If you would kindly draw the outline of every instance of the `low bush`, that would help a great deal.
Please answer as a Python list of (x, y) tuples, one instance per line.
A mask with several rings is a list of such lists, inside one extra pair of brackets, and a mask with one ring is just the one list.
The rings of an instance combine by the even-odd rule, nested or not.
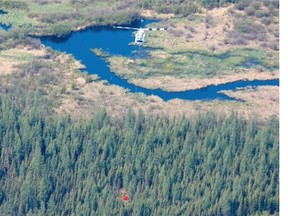
[(260, 8), (260, 3), (258, 2), (254, 2), (251, 4), (251, 8), (252, 6), (255, 10), (259, 10)]
[(279, 28), (274, 29), (272, 30), (273, 34), (275, 37), (279, 38)]
[(192, 26), (191, 26), (187, 29), (192, 33), (196, 33), (196, 31), (194, 27)]
[(259, 31), (263, 31), (261, 26), (258, 24), (249, 19), (244, 19), (240, 20), (236, 20), (234, 23), (234, 29), (240, 33), (244, 33), (246, 34), (253, 33), (257, 33)]
[(275, 7), (273, 8), (279, 9), (279, 0), (275, 0), (270, 3)]
[(205, 20), (204, 20), (206, 28), (208, 28), (214, 25), (214, 20), (212, 16), (211, 15), (207, 15), (205, 18)]
[(245, 13), (249, 16), (254, 16), (255, 14), (255, 9), (252, 7), (250, 6), (245, 8)]
[(194, 37), (190, 34), (187, 34), (186, 37), (186, 39), (190, 39)]
[(263, 25), (259, 24), (260, 23), (255, 22), (251, 19), (240, 19), (242, 20), (238, 20), (234, 21), (234, 29), (239, 32), (241, 33), (248, 34), (258, 34), (265, 33), (266, 31)]
[(40, 49), (42, 45), (42, 44), (39, 39), (37, 39), (31, 38), (29, 42), (29, 45), (34, 49)]
[(7, 1), (1, 1), (1, 7), (14, 10), (16, 9), (21, 10), (27, 10), (29, 8), (27, 3), (26, 3), (22, 1), (11, 1), (5, 0)]
[(237, 3), (234, 5), (234, 6), (235, 9), (240, 10), (244, 10), (248, 5), (249, 7), (249, 1), (241, 1)]
[(179, 37), (183, 36), (183, 31), (181, 30), (170, 29), (168, 30), (170, 34), (171, 33), (174, 37)]
[(270, 0), (264, 0), (262, 1), (265, 6), (268, 7), (270, 4)]
[(57, 35), (57, 37), (62, 37), (66, 36), (70, 33), (71, 29), (70, 31), (71, 28), (67, 25), (61, 24), (54, 24), (51, 28), (52, 33), (53, 35)]
[(272, 23), (272, 19), (267, 17), (262, 17), (261, 19), (261, 23), (267, 26), (271, 24)]
[(278, 51), (279, 49), (279, 43), (277, 42), (272, 42), (268, 44), (268, 47), (273, 50)]
[(267, 35), (266, 34), (262, 32), (262, 33), (257, 34), (256, 39), (260, 41), (266, 41), (267, 39)]
[(234, 15), (235, 14), (235, 10), (233, 8), (229, 8), (227, 11), (230, 15)]
[(255, 12), (255, 16), (258, 18), (267, 17), (269, 16), (269, 12), (265, 10), (256, 10)]
[(242, 35), (234, 31), (230, 32), (227, 33), (227, 37), (224, 41), (224, 44), (232, 44), (243, 45), (247, 45), (248, 43), (246, 38)]
[(275, 6), (270, 5), (266, 8), (268, 8), (270, 15), (278, 17), (279, 15), (279, 10), (275, 8), (273, 7)]
[(264, 26), (255, 22), (251, 19), (240, 19), (242, 20), (237, 20), (234, 22), (234, 26), (233, 31), (228, 32), (226, 36), (233, 42), (231, 43), (242, 44), (247, 44), (246, 40), (251, 41), (256, 40), (261, 41), (265, 41), (267, 38), (266, 30), (265, 30)]
[(33, 2), (41, 5), (45, 5), (45, 4), (49, 3), (49, 0), (33, 0)]

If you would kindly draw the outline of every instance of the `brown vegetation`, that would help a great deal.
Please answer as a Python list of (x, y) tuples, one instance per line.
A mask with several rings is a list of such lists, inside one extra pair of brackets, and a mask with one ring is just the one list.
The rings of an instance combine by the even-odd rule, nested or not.
[[(48, 97), (57, 100), (56, 111), (61, 113), (65, 112), (71, 114), (75, 117), (84, 116), (88, 117), (97, 110), (104, 108), (113, 115), (120, 116), (130, 108), (136, 110), (141, 109), (150, 114), (161, 114), (169, 116), (182, 115), (192, 116), (196, 113), (209, 111), (228, 112), (235, 110), (248, 118), (256, 113), (263, 119), (274, 114), (278, 115), (277, 109), (279, 101), (277, 96), (278, 88), (270, 89), (265, 87), (254, 90), (247, 90), (225, 93), (242, 99), (247, 102), (225, 101), (193, 101), (173, 100), (166, 102), (155, 96), (146, 96), (142, 94), (132, 94), (120, 87), (108, 85), (103, 81), (90, 82), (91, 78), (78, 70), (84, 67), (71, 56), (63, 54), (58, 54), (40, 47), (23, 48), (12, 46), (1, 50), (0, 56), (1, 80), (3, 90), (6, 86), (21, 84), (19, 88), (23, 91), (27, 88), (40, 90)], [(174, 19), (164, 21), (158, 25), (166, 25), (171, 29), (168, 31), (149, 35), (149, 46), (162, 47), (173, 52), (186, 50), (201, 49), (212, 51), (227, 50), (233, 47), (241, 46), (248, 47), (257, 47), (261, 46), (267, 49), (275, 49), (273, 43), (277, 37), (276, 31), (266, 31), (265, 43), (261, 38), (248, 39), (242, 44), (230, 42), (227, 38), (235, 29), (232, 11), (240, 17), (246, 12), (237, 10), (230, 6), (223, 8), (218, 8), (211, 10), (205, 10), (200, 14), (192, 15), (187, 19), (182, 20)], [(155, 85), (156, 80), (151, 79), (146, 82), (140, 81), (142, 85), (158, 88), (161, 85), (168, 90), (182, 90), (204, 86), (210, 84), (217, 84), (240, 79), (267, 79), (278, 77), (278, 72), (268, 75), (264, 72), (251, 71), (246, 74), (240, 74), (206, 80), (202, 79), (185, 80), (185, 79), (171, 81), (171, 77), (163, 77), (157, 80), (157, 85)], [(261, 14), (261, 21), (254, 22), (259, 26), (267, 22)], [(13, 52), (20, 56), (17, 63), (12, 55), (6, 55)], [(237, 28), (246, 34), (247, 29), (239, 24)], [(275, 25), (272, 21), (268, 27), (275, 30)], [(46, 1), (34, 1), (40, 4), (46, 4)], [(155, 16), (150, 14), (146, 10), (147, 16)], [(131, 80), (137, 84), (140, 80)], [(11, 74), (17, 64), (15, 72)]]
[(240, 80), (253, 80), (257, 79), (258, 80), (277, 79), (279, 76), (279, 72), (272, 73), (268, 72), (263, 72), (259, 73), (259, 72), (255, 70), (251, 70), (246, 73), (242, 73), (238, 74), (228, 75), (212, 78), (195, 78), (189, 79), (182, 78), (184, 79), (178, 79), (174, 77), (166, 76), (160, 77), (154, 77), (147, 79), (130, 79), (131, 83), (144, 87), (151, 89), (161, 88), (167, 91), (182, 91), (201, 88), (211, 85), (216, 85), (223, 84)]
[(260, 87), (255, 90), (239, 90), (235, 92), (225, 91), (226, 94), (239, 99), (245, 100), (245, 102), (227, 101), (187, 101), (176, 99), (165, 102), (156, 96), (146, 96), (142, 94), (132, 94), (116, 86), (108, 86), (103, 82), (98, 82), (94, 83), (86, 84), (77, 91), (71, 92), (71, 95), (65, 97), (57, 111), (71, 114), (75, 117), (88, 117), (96, 111), (105, 108), (112, 115), (119, 118), (125, 114), (129, 108), (137, 112), (141, 109), (146, 113), (153, 115), (164, 115), (170, 117), (184, 115), (188, 117), (192, 117), (196, 114), (212, 111), (218, 113), (225, 113), (229, 114), (231, 111), (235, 111), (246, 118), (251, 118), (257, 116), (261, 119), (264, 119), (274, 115), (279, 115), (279, 104), (278, 87)]
[(28, 46), (25, 47), (21, 46), (15, 47), (17, 48), (1, 51), (0, 52), (0, 76), (3, 75), (11, 74), (17, 65), (21, 63), (26, 63), (33, 58), (38, 57), (42, 57), (46, 54), (45, 50), (38, 50), (32, 49)]
[(153, 10), (143, 9), (145, 10), (141, 10), (140, 15), (142, 17), (149, 19), (169, 19), (174, 17), (175, 15), (172, 13), (166, 14), (168, 13), (164, 14), (158, 13)]
[(267, 116), (273, 116), (271, 115), (279, 116), (279, 87), (269, 86), (262, 86), (264, 87), (250, 88), (241, 89), (234, 91), (221, 91), (224, 93), (232, 97), (240, 99), (245, 101), (244, 106), (245, 104), (245, 106), (239, 109), (237, 109), (238, 112), (243, 114), (248, 118), (252, 118), (254, 114), (255, 115), (261, 118), (267, 118)]
[[(164, 48), (173, 51), (199, 49), (211, 51), (224, 51), (238, 47), (257, 48), (261, 47), (270, 50), (278, 50), (277, 48), (266, 45), (280, 41), (279, 40), (279, 35), (273, 33), (277, 31), (279, 19), (277, 11), (278, 9), (273, 8), (277, 12), (272, 16), (267, 17), (265, 14), (267, 9), (266, 9), (261, 6), (258, 10), (261, 15), (255, 15), (255, 8), (251, 6), (244, 7), (243, 10), (240, 10), (232, 4), (224, 7), (210, 9), (202, 9), (202, 12), (190, 15), (187, 19), (182, 18), (178, 21), (174, 19), (165, 20), (157, 25), (161, 26), (168, 27), (168, 31), (159, 33), (149, 33), (150, 37), (149, 36), (148, 46)], [(269, 27), (272, 31), (267, 28), (267, 24)]]
[[(260, 118), (265, 118), (273, 114), (277, 113), (273, 111), (276, 108), (270, 109), (268, 105), (263, 103), (255, 105), (249, 101), (245, 102), (209, 101), (185, 101), (176, 99), (166, 102), (155, 96), (146, 96), (141, 93), (135, 94), (130, 93), (118, 86), (108, 85), (103, 81), (97, 81), (91, 82), (87, 75), (78, 72), (83, 66), (70, 55), (62, 54), (57, 54), (45, 49), (37, 50), (25, 48), (22, 52), (39, 53), (36, 58), (30, 60), (26, 63), (22, 64), (15, 68), (15, 72), (13, 74), (2, 76), (2, 92), (6, 92), (3, 90), (10, 85), (16, 86), (23, 91), (29, 90), (38, 91), (57, 102), (55, 105), (56, 111), (60, 113), (68, 113), (76, 118), (83, 117), (88, 117), (96, 111), (105, 108), (111, 114), (115, 116), (122, 116), (130, 107), (137, 112), (140, 109), (147, 113), (155, 115), (165, 115), (170, 117), (180, 115), (192, 116), (198, 113), (209, 111), (214, 111), (220, 113), (228, 113), (235, 109), (247, 117), (254, 115), (259, 109), (261, 112)], [(278, 100), (272, 97), (269, 103), (274, 106), (278, 106)], [(262, 111), (263, 109), (271, 110), (266, 112)], [(269, 92), (275, 96), (275, 92)], [(6, 52), (11, 52), (11, 50), (8, 49)], [(235, 96), (240, 98), (239, 94)], [(264, 96), (261, 101), (264, 102)]]

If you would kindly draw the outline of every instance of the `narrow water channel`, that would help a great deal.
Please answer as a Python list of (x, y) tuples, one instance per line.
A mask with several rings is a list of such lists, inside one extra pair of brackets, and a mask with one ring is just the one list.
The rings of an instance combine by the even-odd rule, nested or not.
[[(271, 80), (237, 81), (216, 86), (212, 85), (201, 89), (178, 92), (169, 92), (159, 89), (155, 89), (153, 90), (134, 85), (130, 83), (125, 79), (118, 76), (112, 72), (104, 59), (96, 56), (91, 52), (90, 48), (100, 48), (104, 51), (108, 51), (112, 55), (118, 55), (131, 57), (136, 55), (140, 52), (145, 52), (145, 47), (129, 46), (128, 44), (134, 41), (133, 32), (132, 30), (115, 29), (107, 27), (98, 27), (96, 28), (91, 28), (81, 31), (71, 33), (67, 38), (47, 37), (41, 37), (40, 39), (44, 45), (48, 46), (55, 50), (57, 50), (71, 54), (77, 59), (81, 61), (86, 67), (86, 71), (90, 74), (97, 74), (100, 79), (108, 81), (108, 83), (120, 86), (128, 90), (133, 93), (138, 92), (144, 93), (146, 95), (155, 95), (161, 98), (165, 101), (178, 98), (178, 99), (191, 100), (212, 100), (216, 99), (225, 100), (235, 100), (235, 99), (218, 92), (222, 90), (233, 90), (240, 88), (251, 86), (253, 87), (266, 85), (275, 86), (279, 86), (279, 79)], [(142, 25), (142, 27), (153, 21), (147, 20)], [(0, 11), (0, 15), (4, 13)], [(10, 28), (6, 26), (5, 29)]]
[(54, 49), (73, 54), (73, 56), (84, 64), (89, 74), (96, 74), (103, 80), (107, 80), (109, 84), (117, 85), (127, 89), (131, 92), (140, 92), (149, 95), (157, 95), (165, 101), (178, 98), (188, 100), (212, 100), (216, 99), (227, 100), (235, 100), (235, 99), (218, 92), (222, 90), (233, 90), (237, 88), (251, 86), (253, 87), (266, 85), (279, 86), (279, 79), (271, 80), (238, 81), (216, 86), (212, 85), (201, 89), (178, 92), (169, 92), (159, 89), (153, 90), (137, 86), (118, 76), (110, 70), (106, 62), (100, 57), (95, 56), (90, 50), (92, 48), (100, 48), (104, 51), (108, 51), (112, 55), (132, 56), (135, 53), (139, 52), (139, 49), (146, 49), (135, 46), (129, 46), (128, 44), (134, 40), (132, 32), (133, 31), (127, 30), (116, 29), (105, 27), (100, 28), (92, 28), (82, 31), (72, 33), (68, 38), (61, 39), (54, 37), (47, 37), (41, 38), (42, 43)]

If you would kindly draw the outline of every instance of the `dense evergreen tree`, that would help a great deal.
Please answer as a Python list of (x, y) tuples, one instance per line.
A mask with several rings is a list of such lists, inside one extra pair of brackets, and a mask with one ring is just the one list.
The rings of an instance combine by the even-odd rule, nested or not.
[[(130, 110), (122, 121), (111, 118), (103, 109), (87, 122), (75, 121), (68, 116), (48, 115), (49, 110), (41, 99), (33, 97), (37, 102), (30, 102), (28, 109), (22, 102), (12, 100), (7, 96), (2, 96), (0, 100), (0, 215), (146, 215), (263, 215), (267, 214), (276, 215), (279, 210), (278, 153), (279, 148), (278, 119), (272, 118), (260, 125), (254, 120), (244, 120), (233, 113), (228, 117), (212, 114), (200, 115), (190, 120), (184, 117), (169, 119), (161, 117), (148, 117), (142, 112), (135, 114)], [(122, 201), (122, 194), (130, 196), (128, 201)]]

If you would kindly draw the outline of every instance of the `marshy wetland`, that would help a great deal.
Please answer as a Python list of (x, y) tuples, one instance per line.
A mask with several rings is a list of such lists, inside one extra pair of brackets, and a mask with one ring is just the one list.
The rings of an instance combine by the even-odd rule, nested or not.
[[(277, 37), (277, 33), (271, 30), (277, 26), (277, 16), (275, 12), (270, 17), (272, 21), (266, 30), (261, 32), (262, 38), (257, 34), (252, 37), (255, 33), (244, 23), (248, 23), (259, 26), (264, 22), (260, 15), (250, 15), (250, 21), (243, 17), (248, 12), (235, 5), (204, 11), (199, 11), (189, 16), (162, 15), (148, 10), (142, 11), (141, 15), (146, 16), (144, 25), (151, 27), (165, 27), (169, 30), (162, 32), (147, 32), (147, 42), (144, 47), (128, 46), (134, 40), (132, 31), (125, 31), (108, 27), (95, 27), (83, 29), (85, 25), (73, 23), (74, 27), (69, 29), (75, 31), (71, 33), (67, 31), (57, 34), (50, 29), (50, 25), (44, 27), (45, 21), (41, 17), (40, 22), (29, 24), (30, 34), (43, 35), (56, 35), (58, 36), (39, 37), (47, 47), (72, 55), (80, 63), (79, 70), (85, 72), (82, 79), (90, 81), (85, 83), (79, 78), (67, 83), (73, 83), (73, 92), (77, 95), (78, 88), (83, 96), (75, 96), (75, 98), (85, 97), (86, 93), (90, 95), (93, 89), (87, 90), (91, 85), (90, 80), (96, 80), (95, 85), (104, 84), (105, 88), (118, 92), (120, 89), (113, 86), (120, 86), (123, 95), (136, 99), (135, 103), (142, 107), (144, 101), (148, 108), (151, 101), (157, 101), (158, 105), (153, 105), (153, 110), (160, 108), (166, 110), (169, 103), (164, 106), (160, 105), (159, 101), (177, 100), (179, 104), (183, 104), (178, 99), (189, 100), (193, 107), (193, 100), (211, 100), (211, 104), (216, 103), (215, 99), (231, 101), (235, 100), (245, 104), (244, 99), (240, 97), (233, 97), (233, 93), (228, 95), (226, 90), (237, 91), (250, 86), (254, 87), (259, 86), (273, 85), (277, 87), (279, 83), (279, 60), (277, 47), (272, 46), (272, 41)], [(8, 9), (0, 21), (13, 27), (27, 30), (26, 24), (15, 22), (12, 18), (16, 12)], [(39, 12), (41, 7), (45, 9), (45, 4), (38, 5), (30, 1), (29, 5), (38, 17), (46, 15)], [(119, 22), (109, 16), (99, 25), (109, 25), (125, 23)], [(70, 5), (61, 2), (63, 7), (59, 13), (64, 14), (68, 13)], [(237, 33), (242, 34), (244, 42), (235, 37), (229, 39), (229, 35)], [(29, 11), (29, 16), (21, 21), (25, 22), (33, 16)], [(84, 14), (87, 8), (84, 7), (77, 12)], [(49, 6), (51, 10), (61, 3), (56, 3)], [(157, 22), (148, 22), (153, 18), (158, 18)], [(95, 92), (104, 92), (101, 86), (101, 90), (95, 88)], [(268, 10), (278, 10), (267, 5)], [(90, 49), (98, 50), (98, 54), (93, 53)], [(39, 32), (41, 28), (47, 30)], [(252, 23), (253, 16), (256, 21)], [(65, 34), (69, 36), (58, 37)], [(196, 110), (207, 110), (202, 108)], [(225, 18), (225, 22), (221, 21)]]
[[(158, 96), (164, 100), (176, 99), (197, 100), (202, 99), (206, 100), (217, 99), (231, 100), (232, 98), (217, 92), (227, 88), (228, 85), (232, 90), (241, 87), (247, 83), (247, 86), (254, 85), (278, 85), (277, 79), (278, 59), (277, 53), (250, 48), (237, 48), (224, 52), (216, 53), (204, 50), (184, 51), (172, 52), (165, 49), (154, 49), (146, 51), (149, 47), (142, 47), (128, 46), (133, 39), (133, 35), (131, 30), (125, 30), (109, 28), (104, 28), (92, 28), (78, 32), (72, 33), (69, 37), (65, 38), (46, 37), (41, 39), (45, 45), (50, 46), (54, 49), (73, 54), (79, 60), (84, 64), (89, 74), (97, 74), (100, 79), (104, 79), (110, 84), (114, 84), (129, 90), (131, 92), (141, 92), (147, 95), (154, 95)], [(148, 24), (154, 23), (147, 19), (142, 25), (142, 27)], [(185, 85), (181, 85), (181, 83), (190, 83), (190, 86), (183, 89)], [(251, 82), (258, 79), (264, 80), (260, 82)], [(238, 80), (249, 80), (250, 76), (250, 82), (237, 81)], [(143, 57), (141, 53), (146, 53), (147, 55)], [(155, 24), (162, 25), (159, 21)], [(94, 51), (90, 49), (95, 47)], [(172, 86), (176, 84), (177, 88)], [(191, 89), (200, 89), (193, 91)], [(219, 85), (218, 87), (212, 86)]]
[[(107, 0), (0, 0), (0, 23), (4, 26), (0, 30), (0, 215), (179, 215), (263, 215), (279, 216), (279, 4), (278, 0)], [(134, 39), (133, 30), (112, 28), (116, 25), (167, 29), (163, 31), (147, 31), (145, 46), (130, 46)]]
[[(129, 83), (127, 80), (117, 76), (117, 72), (113, 73), (108, 66), (105, 58), (111, 59), (116, 58), (116, 62), (120, 62), (116, 56), (132, 56), (137, 63), (129, 66), (130, 71), (133, 71), (136, 77), (143, 76), (143, 79), (149, 79), (149, 73), (143, 71), (143, 70), (155, 72), (156, 76), (160, 73), (182, 77), (187, 77), (187, 74), (193, 77), (213, 77), (228, 73), (237, 72), (242, 69), (244, 72), (244, 62), (253, 57), (253, 54), (261, 60), (270, 62), (266, 55), (252, 50), (244, 50), (226, 53), (221, 55), (212, 55), (214, 54), (196, 52), (176, 54), (161, 59), (150, 56), (143, 58), (137, 58), (137, 54), (146, 47), (137, 47), (128, 45), (133, 39), (132, 32), (109, 28), (96, 28), (72, 33), (70, 37), (61, 39), (53, 37), (46, 37), (42, 39), (43, 43), (51, 48), (72, 54), (77, 59), (81, 61), (85, 66), (89, 74), (96, 74), (100, 79), (105, 80), (110, 84), (113, 84), (127, 89), (131, 92), (143, 93), (147, 95), (154, 95), (159, 97), (164, 100), (178, 99), (193, 100), (208, 100), (215, 99), (232, 100), (234, 99), (218, 92), (225, 89), (233, 90), (239, 87), (265, 85), (279, 85), (277, 80), (236, 81), (232, 83), (215, 86), (211, 85), (197, 90), (171, 92), (162, 90), (158, 88), (152, 89), (145, 88)], [(101, 48), (102, 54), (98, 52), (94, 53), (90, 50), (93, 47)], [(125, 69), (123, 64), (118, 68), (113, 71)], [(262, 67), (266, 68), (264, 62)]]

